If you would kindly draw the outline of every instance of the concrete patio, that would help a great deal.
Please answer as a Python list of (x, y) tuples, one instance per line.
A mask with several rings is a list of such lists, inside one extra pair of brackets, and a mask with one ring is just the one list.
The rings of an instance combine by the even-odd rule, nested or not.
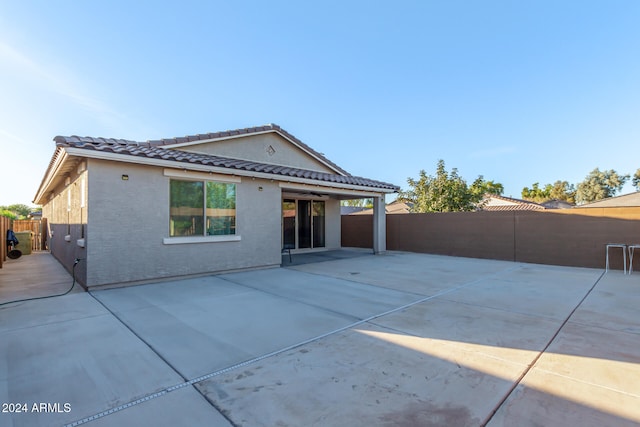
[[(332, 254), (299, 257), (285, 268), (251, 271), (91, 292), (76, 292), (60, 297), (0, 305), (0, 403), (27, 404), (27, 413), (0, 413), (1, 426), (120, 425), (188, 426), (482, 426), (604, 426), (638, 426), (640, 417), (640, 273), (626, 276), (620, 271), (574, 268), (397, 252), (376, 256), (344, 251)], [(39, 254), (6, 263), (0, 274), (0, 302), (66, 290), (72, 278), (61, 273), (49, 254)], [(21, 295), (17, 269), (39, 279)], [(33, 404), (49, 403), (48, 411), (35, 412)]]

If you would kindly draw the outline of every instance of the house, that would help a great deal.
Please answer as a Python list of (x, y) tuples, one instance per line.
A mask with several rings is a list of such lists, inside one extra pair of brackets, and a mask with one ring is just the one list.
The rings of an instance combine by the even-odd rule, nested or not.
[(166, 278), (281, 265), (283, 247), (292, 248), (292, 253), (337, 249), (341, 247), (340, 199), (374, 198), (374, 253), (384, 253), (386, 236), (384, 203), (385, 195), (400, 190), (395, 185), (352, 175), (277, 125), (271, 124), (258, 127), (143, 142), (115, 139), (71, 136), (55, 136), (56, 148), (33, 202), (43, 206), (43, 218), (47, 219), (50, 251), (86, 288), (125, 283), (138, 283)]
[(411, 209), (413, 208), (413, 203), (409, 202), (405, 202), (396, 200), (386, 205), (386, 214), (402, 214), (411, 213)]
[[(410, 213), (414, 203), (408, 202), (403, 202), (396, 200), (385, 206), (385, 214), (401, 214)], [(358, 208), (351, 210), (342, 210), (342, 215), (370, 215), (374, 213), (374, 208)], [(341, 208), (345, 208), (344, 206)]]
[(623, 195), (611, 197), (597, 201), (589, 203), (584, 204), (579, 206), (581, 208), (593, 208), (616, 207), (636, 207), (640, 206), (640, 191), (635, 192)]
[(564, 200), (552, 199), (554, 200), (550, 200), (540, 203), (540, 205), (541, 205), (547, 209), (569, 209), (575, 207), (575, 205)]
[(369, 209), (369, 208), (362, 206), (363, 207), (357, 206), (341, 206), (340, 209), (341, 215), (350, 215), (367, 210)]
[(481, 207), (477, 210), (488, 211), (505, 211), (538, 210), (542, 210), (547, 209), (543, 206), (533, 202), (492, 194), (487, 194), (483, 200)]

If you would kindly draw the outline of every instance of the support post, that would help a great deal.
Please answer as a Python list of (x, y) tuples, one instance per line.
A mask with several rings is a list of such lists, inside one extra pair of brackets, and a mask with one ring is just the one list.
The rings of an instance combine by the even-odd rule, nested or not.
[(374, 198), (373, 203), (373, 248), (374, 254), (383, 254), (386, 250), (386, 223), (385, 200), (384, 194)]

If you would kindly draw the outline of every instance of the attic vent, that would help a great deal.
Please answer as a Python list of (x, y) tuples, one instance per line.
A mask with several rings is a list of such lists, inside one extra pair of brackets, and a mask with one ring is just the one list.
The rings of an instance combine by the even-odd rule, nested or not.
[(266, 151), (269, 155), (270, 156), (274, 155), (276, 151), (271, 145), (269, 145), (266, 150)]

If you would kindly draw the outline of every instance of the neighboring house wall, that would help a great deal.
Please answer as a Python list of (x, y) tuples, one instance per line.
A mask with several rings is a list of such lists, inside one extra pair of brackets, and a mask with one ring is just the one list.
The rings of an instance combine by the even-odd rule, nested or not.
[(240, 159), (312, 170), (330, 173), (336, 173), (320, 162), (315, 160), (300, 149), (296, 148), (283, 138), (273, 133), (262, 134), (242, 137), (226, 140), (179, 147), (180, 150)]
[[(157, 278), (199, 274), (252, 267), (280, 265), (281, 234), (281, 199), (278, 185), (267, 180), (243, 178), (236, 186), (236, 235), (241, 237), (240, 241), (177, 244), (163, 244), (163, 238), (169, 238), (169, 177), (163, 175), (163, 168), (96, 160), (90, 160), (89, 184), (91, 189), (90, 238), (87, 243), (91, 264), (86, 283), (90, 286), (140, 281)], [(128, 180), (122, 180), (122, 174), (128, 175)]]

